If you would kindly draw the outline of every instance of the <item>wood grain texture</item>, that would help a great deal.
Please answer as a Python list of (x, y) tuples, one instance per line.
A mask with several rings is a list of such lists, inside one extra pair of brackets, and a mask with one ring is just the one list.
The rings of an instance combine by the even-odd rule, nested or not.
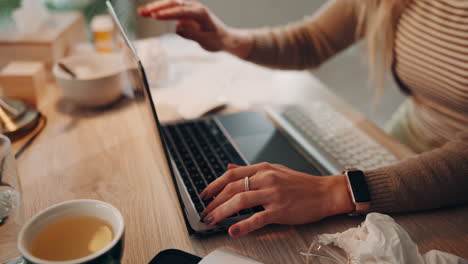
[[(207, 237), (188, 236), (175, 190), (159, 144), (152, 129), (153, 124), (142, 116), (141, 106), (137, 101), (122, 100), (107, 109), (95, 110), (86, 110), (75, 107), (62, 100), (59, 89), (51, 83), (49, 96), (40, 102), (39, 107), (48, 118), (48, 126), (18, 161), (19, 172), (22, 181), (27, 218), (50, 205), (69, 199), (90, 198), (102, 200), (111, 203), (121, 210), (126, 222), (126, 239), (123, 263), (146, 263), (159, 251), (170, 248), (176, 248), (203, 256), (216, 249), (222, 247), (267, 263), (305, 263), (299, 252), (306, 250), (313, 239), (318, 234), (340, 232), (357, 225), (364, 219), (344, 216), (331, 217), (316, 223), (298, 226), (288, 226), (272, 225), (241, 238), (234, 239), (223, 233)], [(242, 62), (225, 54), (207, 54), (190, 46), (181, 48), (186, 43), (176, 39), (163, 40), (162, 45), (166, 48), (171, 67), (182, 75), (173, 77), (171, 87), (153, 89), (160, 120), (168, 121), (178, 118), (176, 106), (191, 100), (202, 100), (216, 93), (223, 93), (229, 100), (231, 109), (255, 108), (267, 102), (278, 103), (305, 100), (320, 100), (330, 103), (395, 153), (403, 159), (414, 154), (386, 135), (361, 114), (325, 89), (323, 85), (308, 72), (283, 72), (262, 68)], [(442, 250), (468, 258), (468, 211), (466, 206), (411, 214), (394, 215), (396, 221), (405, 227), (424, 253), (432, 248)], [(185, 51), (187, 56), (176, 61), (177, 50)], [(191, 69), (190, 74), (180, 69)], [(210, 79), (203, 72), (211, 73)], [(232, 80), (220, 86), (227, 79)]]

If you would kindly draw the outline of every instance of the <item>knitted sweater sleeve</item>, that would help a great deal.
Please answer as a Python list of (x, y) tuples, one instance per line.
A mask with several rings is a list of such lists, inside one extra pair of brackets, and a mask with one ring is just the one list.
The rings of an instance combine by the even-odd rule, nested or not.
[(355, 13), (353, 0), (333, 0), (324, 5), (314, 16), (304, 18), (302, 21), (280, 27), (261, 29), (253, 32), (254, 42), (250, 55), (246, 59), (257, 64), (274, 68), (289, 69), (301, 69), (314, 68), (332, 56), (354, 43), (357, 39), (356, 35), (357, 19)]
[(371, 207), (373, 211), (386, 212), (399, 212), (438, 208), (446, 206), (462, 204), (468, 202), (468, 130), (457, 134), (456, 138), (450, 141), (440, 148), (420, 154), (417, 156), (401, 162), (395, 165), (374, 170), (364, 171), (369, 188), (372, 200)]

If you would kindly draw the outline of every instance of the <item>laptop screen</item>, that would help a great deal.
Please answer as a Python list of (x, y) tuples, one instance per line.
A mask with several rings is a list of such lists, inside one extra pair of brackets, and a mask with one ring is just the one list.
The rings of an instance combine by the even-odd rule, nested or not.
[(117, 36), (117, 43), (120, 48), (119, 54), (121, 55), (122, 63), (127, 70), (122, 77), (127, 84), (124, 93), (132, 100), (132, 105), (136, 105), (139, 111), (139, 115), (131, 118), (140, 118), (141, 127), (137, 128), (147, 139), (155, 138), (155, 142), (146, 142), (153, 152), (152, 156), (158, 158), (160, 172), (168, 173), (172, 173), (171, 165), (168, 161), (168, 154), (161, 136), (160, 126), (156, 111), (155, 105), (153, 100), (142, 64), (139, 58), (135, 47), (128, 37), (123, 28), (111, 3), (106, 1), (109, 13), (112, 18), (115, 25)]

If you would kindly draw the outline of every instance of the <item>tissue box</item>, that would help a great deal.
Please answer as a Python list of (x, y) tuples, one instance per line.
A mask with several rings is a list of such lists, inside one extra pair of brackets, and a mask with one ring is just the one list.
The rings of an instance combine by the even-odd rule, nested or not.
[(10, 30), (0, 34), (0, 67), (11, 61), (25, 60), (32, 61), (39, 61), (44, 62), (46, 67), (50, 70), (53, 64), (59, 59), (67, 55), (74, 44), (87, 40), (85, 20), (81, 14), (77, 12), (65, 12), (63, 13), (51, 13), (48, 19), (39, 31), (32, 33), (23, 35), (16, 31)]
[(0, 87), (4, 97), (14, 99), (20, 99), (32, 105), (37, 106), (37, 98), (42, 96), (45, 94), (46, 82), (46, 75), (43, 63), (30, 61), (16, 61), (9, 64), (0, 71)]

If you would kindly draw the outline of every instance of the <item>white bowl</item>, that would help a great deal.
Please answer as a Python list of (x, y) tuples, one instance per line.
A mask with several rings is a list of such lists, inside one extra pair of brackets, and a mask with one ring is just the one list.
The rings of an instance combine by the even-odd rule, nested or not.
[(71, 56), (59, 60), (76, 73), (77, 78), (74, 78), (64, 71), (56, 64), (53, 68), (54, 75), (58, 84), (63, 90), (63, 96), (68, 100), (80, 105), (90, 107), (95, 107), (107, 105), (117, 100), (121, 96), (123, 88), (123, 82), (122, 74), (125, 70), (121, 54), (109, 54), (91, 53), (91, 54)]

